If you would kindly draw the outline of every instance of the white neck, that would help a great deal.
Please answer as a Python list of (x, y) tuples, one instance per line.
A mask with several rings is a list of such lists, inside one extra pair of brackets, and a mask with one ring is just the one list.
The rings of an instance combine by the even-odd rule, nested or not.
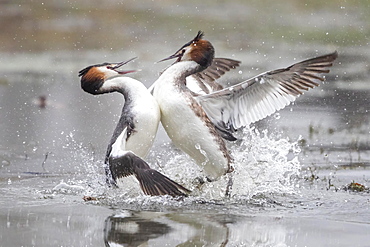
[(158, 80), (165, 78), (172, 78), (172, 80), (176, 78), (183, 80), (188, 76), (203, 70), (202, 69), (202, 67), (197, 63), (194, 61), (182, 61), (176, 63), (172, 65), (164, 71)]
[(120, 76), (116, 76), (108, 79), (107, 79), (99, 90), (99, 91), (104, 92), (109, 92), (116, 91), (121, 93), (125, 95), (129, 95), (132, 97), (136, 97), (141, 96), (143, 92), (147, 92), (147, 88), (139, 81), (129, 77)]

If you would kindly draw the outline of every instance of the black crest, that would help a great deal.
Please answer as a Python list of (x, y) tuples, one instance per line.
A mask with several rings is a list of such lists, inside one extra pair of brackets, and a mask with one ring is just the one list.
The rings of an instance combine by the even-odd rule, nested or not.
[(200, 30), (200, 32), (199, 30), (196, 36), (192, 41), (192, 42), (196, 42), (203, 38), (204, 34), (204, 32)]
[(190, 46), (193, 43), (195, 43), (202, 39), (204, 35), (204, 32), (200, 31), (198, 31), (198, 32), (194, 39), (193, 39), (181, 47), (179, 50), (183, 49), (182, 48)]

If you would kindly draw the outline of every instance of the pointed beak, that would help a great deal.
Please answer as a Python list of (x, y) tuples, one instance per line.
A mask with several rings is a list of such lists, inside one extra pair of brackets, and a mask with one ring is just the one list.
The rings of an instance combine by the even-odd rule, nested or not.
[(179, 49), (177, 52), (172, 55), (157, 62), (155, 63), (160, 63), (160, 62), (176, 58), (178, 59), (173, 63), (176, 63), (180, 61), (181, 61), (181, 59), (183, 55), (181, 51), (183, 49)]
[(172, 55), (157, 62), (157, 63), (161, 62), (175, 58), (177, 58), (181, 57), (181, 54), (178, 54), (176, 53)]
[(117, 73), (122, 74), (126, 74), (134, 72), (136, 72), (139, 70), (133, 70), (121, 71), (117, 71), (117, 69), (126, 64), (132, 61), (138, 57), (133, 57), (135, 58), (129, 59), (129, 60), (118, 63), (111, 67), (111, 69), (116, 71)]
[(119, 75), (120, 74), (121, 75), (131, 73), (141, 71), (139, 70), (128, 70), (124, 71), (117, 71)]

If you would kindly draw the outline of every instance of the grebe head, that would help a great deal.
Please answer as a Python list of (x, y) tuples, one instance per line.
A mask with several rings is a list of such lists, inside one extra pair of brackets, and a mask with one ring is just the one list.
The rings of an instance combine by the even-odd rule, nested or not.
[(206, 68), (211, 65), (212, 61), (214, 57), (214, 49), (212, 45), (209, 41), (202, 39), (204, 35), (203, 31), (198, 31), (198, 33), (194, 39), (184, 45), (177, 51), (172, 55), (158, 62), (160, 62), (174, 58), (178, 58), (175, 63), (182, 61), (194, 61), (203, 67)]
[(83, 90), (87, 92), (93, 94), (97, 94), (104, 93), (106, 92), (100, 92), (99, 90), (102, 86), (106, 80), (113, 77), (123, 75), (129, 73), (136, 72), (136, 70), (128, 70), (124, 71), (118, 70), (120, 67), (135, 59), (135, 58), (130, 59), (130, 60), (118, 63), (105, 63), (94, 65), (89, 66), (79, 71), (78, 77), (81, 77), (81, 86)]

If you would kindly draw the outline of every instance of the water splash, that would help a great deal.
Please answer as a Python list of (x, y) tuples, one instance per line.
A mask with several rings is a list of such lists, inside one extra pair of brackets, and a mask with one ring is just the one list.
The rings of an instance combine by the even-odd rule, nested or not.
[(87, 146), (81, 143), (76, 140), (73, 133), (70, 133), (65, 135), (64, 143), (62, 147), (64, 156), (59, 156), (53, 167), (55, 168), (49, 173), (51, 174), (55, 174), (55, 177), (60, 177), (60, 181), (53, 179), (53, 187), (41, 191), (41, 194), (45, 195), (49, 198), (54, 198), (67, 195), (82, 196), (98, 196), (105, 193), (106, 189), (105, 182), (105, 177), (103, 167), (103, 160), (95, 159), (95, 151), (92, 145)]
[(235, 199), (245, 198), (249, 199), (256, 195), (276, 193), (282, 194), (295, 192), (295, 185), (294, 178), (299, 175), (300, 169), (300, 164), (298, 157), (300, 150), (298, 146), (298, 142), (292, 142), (288, 139), (272, 134), (268, 134), (267, 129), (261, 132), (253, 127), (251, 128), (245, 128), (241, 133), (238, 141), (228, 145), (230, 150), (232, 151), (234, 172), (222, 177), (217, 181), (200, 184), (199, 180), (205, 181), (205, 175), (201, 170), (189, 157), (168, 144), (156, 148), (157, 155), (156, 158), (160, 160), (158, 169), (165, 174), (193, 191), (193, 196), (207, 200), (221, 200), (225, 199), (225, 192), (230, 176), (233, 182), (231, 197)]
[(230, 148), (234, 157), (234, 175), (233, 196), (243, 196), (249, 198), (255, 195), (261, 194), (280, 193), (278, 194), (291, 193), (295, 192), (295, 185), (294, 178), (299, 175), (300, 165), (298, 158), (300, 151), (297, 142), (290, 142), (288, 139), (268, 134), (267, 129), (261, 132), (254, 128), (247, 128), (243, 130), (243, 137), (240, 143), (233, 144)]
[(202, 163), (202, 166), (205, 166), (206, 164), (209, 160), (209, 159), (206, 152), (204, 151), (199, 143), (198, 142), (195, 146), (196, 149), (200, 151), (199, 152), (205, 157), (205, 159)]
[[(124, 204), (128, 206), (153, 209), (158, 205), (192, 205), (195, 201), (209, 202), (220, 201), (224, 203), (228, 201), (237, 202), (241, 200), (249, 200), (255, 196), (275, 194), (295, 193), (295, 185), (294, 178), (299, 174), (300, 168), (298, 157), (300, 150), (297, 143), (273, 134), (269, 134), (266, 130), (260, 131), (252, 127), (241, 130), (239, 140), (228, 145), (234, 160), (233, 164), (234, 172), (225, 176), (214, 182), (206, 182), (206, 176), (201, 169), (193, 160), (170, 143), (165, 143), (154, 147), (147, 159), (150, 166), (193, 191), (190, 197), (180, 202), (169, 197), (152, 197), (143, 195), (137, 182), (121, 184), (119, 189), (111, 188), (105, 185), (105, 179), (102, 159), (95, 159), (93, 149), (75, 141), (72, 134), (68, 138), (68, 144), (65, 148), (70, 152), (69, 160), (77, 166), (74, 177), (66, 182), (62, 181), (55, 187), (68, 186), (78, 186), (78, 194), (99, 198), (101, 203), (111, 205)], [(225, 198), (225, 190), (230, 178), (233, 182), (230, 198)], [(53, 190), (53, 193), (58, 193), (58, 190)]]

